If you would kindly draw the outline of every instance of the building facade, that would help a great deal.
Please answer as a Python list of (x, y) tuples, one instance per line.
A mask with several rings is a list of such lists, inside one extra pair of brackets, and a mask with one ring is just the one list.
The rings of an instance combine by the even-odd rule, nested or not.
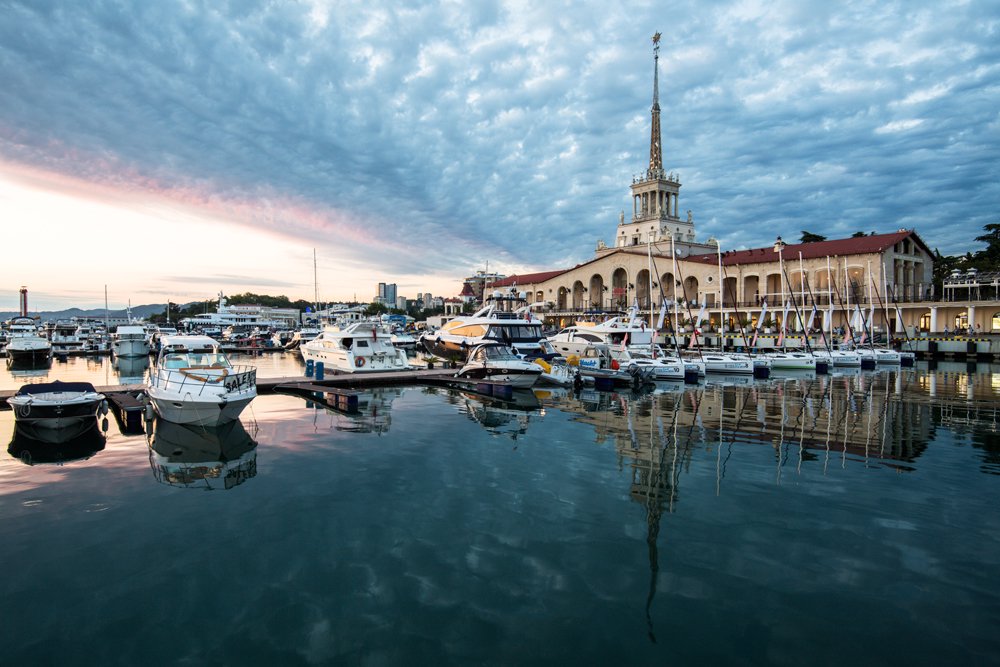
[(587, 312), (620, 313), (636, 303), (652, 323), (661, 307), (666, 303), (668, 327), (692, 319), (704, 307), (707, 312), (704, 322), (715, 327), (764, 324), (763, 320), (791, 331), (820, 326), (827, 311), (832, 327), (845, 328), (860, 309), (877, 331), (906, 334), (963, 330), (1000, 331), (1000, 276), (968, 283), (968, 276), (956, 277), (949, 296), (975, 294), (993, 301), (980, 304), (936, 294), (933, 285), (933, 252), (914, 230), (789, 245), (777, 237), (773, 246), (743, 250), (723, 250), (714, 238), (699, 242), (692, 212), (680, 217), (680, 176), (663, 170), (658, 95), (658, 43), (654, 38), (654, 72), (649, 163), (644, 174), (629, 185), (633, 208), (628, 221), (622, 213), (611, 245), (599, 240), (593, 259), (570, 268), (498, 279), (493, 285), (524, 291), (532, 303), (540, 303), (549, 324), (563, 327)]

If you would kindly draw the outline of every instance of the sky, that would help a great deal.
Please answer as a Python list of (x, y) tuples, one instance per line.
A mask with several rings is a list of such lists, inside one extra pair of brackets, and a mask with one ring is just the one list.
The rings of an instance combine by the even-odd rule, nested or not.
[(653, 65), (652, 34), (660, 31), (660, 97), (664, 168), (681, 175), (681, 217), (692, 211), (699, 241), (715, 235), (726, 250), (771, 245), (777, 235), (796, 242), (803, 230), (833, 238), (910, 228), (945, 255), (975, 250), (984, 225), (1000, 220), (1000, 2), (845, 0), (620, 2), (416, 2), (375, 0), (74, 2), (0, 0), (0, 224), (5, 252), (0, 265), (0, 310), (16, 310), (20, 285), (28, 286), (31, 310), (111, 305), (193, 301), (246, 291), (321, 301), (372, 300), (379, 282), (396, 282), (401, 295), (457, 295), (462, 279), (480, 269), (510, 274), (567, 268), (592, 258), (598, 240), (613, 243), (620, 210), (631, 212), (629, 184), (648, 167)]

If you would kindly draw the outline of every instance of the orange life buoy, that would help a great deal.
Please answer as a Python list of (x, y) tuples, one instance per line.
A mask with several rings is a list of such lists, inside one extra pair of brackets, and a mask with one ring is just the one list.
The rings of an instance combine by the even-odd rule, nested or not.
[(365, 359), (362, 357), (356, 357), (355, 360), (355, 364), (357, 368), (362, 368), (365, 364)]

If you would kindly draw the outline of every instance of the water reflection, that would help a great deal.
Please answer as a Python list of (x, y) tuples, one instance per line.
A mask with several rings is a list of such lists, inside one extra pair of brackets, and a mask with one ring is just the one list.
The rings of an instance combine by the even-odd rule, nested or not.
[(209, 427), (178, 424), (157, 418), (148, 439), (150, 465), (158, 482), (174, 486), (201, 488), (206, 490), (231, 489), (256, 475), (256, 451), (257, 443), (239, 420), (214, 427)]
[(533, 415), (541, 415), (541, 401), (532, 390), (516, 390), (509, 401), (482, 395), (472, 392), (459, 392), (464, 400), (459, 406), (460, 411), (492, 434), (506, 436), (516, 441), (518, 437), (525, 434)]
[(148, 355), (138, 357), (115, 357), (112, 363), (120, 384), (140, 384), (144, 383), (145, 377), (145, 373), (149, 366), (150, 362)]
[(333, 430), (346, 432), (382, 434), (388, 432), (392, 422), (391, 407), (394, 400), (401, 396), (404, 390), (402, 387), (375, 387), (367, 390), (357, 392), (358, 402), (356, 411), (347, 412), (310, 401), (306, 406), (316, 408), (313, 419), (314, 428), (322, 426), (321, 416), (325, 414), (328, 420), (327, 427)]
[(87, 459), (105, 448), (106, 440), (105, 435), (95, 419), (72, 426), (72, 431), (41, 428), (21, 422), (15, 423), (12, 438), (7, 450), (9, 454), (27, 465), (46, 464), (62, 464), (73, 461)]

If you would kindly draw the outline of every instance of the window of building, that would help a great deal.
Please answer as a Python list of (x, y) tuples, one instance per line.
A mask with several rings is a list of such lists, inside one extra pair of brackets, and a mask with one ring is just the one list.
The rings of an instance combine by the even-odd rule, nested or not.
[(1000, 331), (1000, 313), (994, 313), (991, 319), (991, 331)]

